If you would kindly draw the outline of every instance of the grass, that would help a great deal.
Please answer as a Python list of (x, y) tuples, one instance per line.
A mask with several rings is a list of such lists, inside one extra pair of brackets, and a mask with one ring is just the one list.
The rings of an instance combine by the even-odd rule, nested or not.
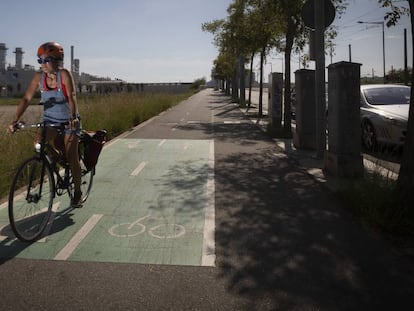
[[(191, 93), (181, 94), (148, 94), (126, 93), (118, 93), (120, 94), (82, 96), (78, 98), (78, 106), (82, 119), (82, 125), (84, 129), (91, 130), (106, 129), (108, 133), (108, 139), (111, 139), (167, 109), (177, 104), (191, 95)], [(0, 144), (2, 148), (0, 155), (0, 203), (4, 200), (10, 188), (11, 181), (17, 168), (23, 160), (33, 155), (33, 144), (35, 132), (31, 131), (25, 131), (12, 135), (3, 129), (0, 133)], [(6, 103), (11, 104), (15, 99), (7, 99), (1, 98), (0, 105)], [(34, 118), (39, 119), (40, 115)]]
[(21, 98), (8, 98), (0, 97), (0, 106), (5, 105), (17, 105), (19, 103), (20, 99)]
[(365, 225), (385, 233), (392, 234), (414, 236), (414, 212), (411, 210), (405, 210), (399, 207), (396, 186), (397, 183), (395, 179), (380, 173), (378, 169), (370, 172), (366, 172), (364, 178), (350, 184), (339, 192), (339, 195), (346, 204), (352, 211)]

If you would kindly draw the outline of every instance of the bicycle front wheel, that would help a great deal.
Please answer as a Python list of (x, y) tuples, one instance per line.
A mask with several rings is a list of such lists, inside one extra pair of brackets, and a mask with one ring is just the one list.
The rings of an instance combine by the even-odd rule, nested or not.
[(52, 172), (47, 164), (41, 158), (33, 157), (22, 164), (13, 180), (9, 196), (9, 218), (11, 227), (14, 233), (19, 240), (29, 242), (33, 241), (40, 237), (48, 224), (52, 211), (52, 207), (54, 195), (54, 184)]

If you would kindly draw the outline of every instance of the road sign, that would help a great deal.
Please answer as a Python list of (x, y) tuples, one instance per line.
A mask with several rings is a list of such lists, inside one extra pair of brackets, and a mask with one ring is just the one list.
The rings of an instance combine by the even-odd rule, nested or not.
[[(314, 4), (315, 0), (308, 0), (303, 6), (301, 14), (303, 20), (306, 26), (310, 28), (315, 29), (314, 13), (314, 9), (315, 5)], [(335, 8), (330, 0), (324, 0), (325, 4), (324, 6), (325, 10), (325, 28), (332, 24), (335, 18)], [(315, 1), (319, 1), (321, 0), (317, 0)]]

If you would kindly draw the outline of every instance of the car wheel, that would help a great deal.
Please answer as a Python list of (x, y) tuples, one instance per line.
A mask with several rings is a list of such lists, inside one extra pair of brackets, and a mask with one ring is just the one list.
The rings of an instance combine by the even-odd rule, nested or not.
[(365, 120), (362, 125), (362, 141), (364, 146), (370, 151), (374, 151), (377, 146), (377, 141), (375, 129), (371, 122), (367, 120)]

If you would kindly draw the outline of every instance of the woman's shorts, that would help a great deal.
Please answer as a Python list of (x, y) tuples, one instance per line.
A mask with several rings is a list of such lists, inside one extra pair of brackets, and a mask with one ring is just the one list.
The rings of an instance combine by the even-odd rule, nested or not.
[[(80, 136), (82, 131), (82, 126), (80, 121), (79, 120), (77, 127), (74, 129), (73, 130), (68, 122), (62, 123), (62, 127), (61, 130), (63, 130), (64, 134), (67, 135), (75, 135)], [(59, 122), (49, 120), (42, 120), (47, 124), (56, 124), (61, 122)], [(67, 123), (66, 124), (66, 125), (63, 124)]]
[(82, 129), (81, 122), (79, 121), (78, 125), (75, 130), (71, 128), (70, 125), (66, 125), (64, 131), (65, 135), (75, 135), (80, 136), (82, 131)]

